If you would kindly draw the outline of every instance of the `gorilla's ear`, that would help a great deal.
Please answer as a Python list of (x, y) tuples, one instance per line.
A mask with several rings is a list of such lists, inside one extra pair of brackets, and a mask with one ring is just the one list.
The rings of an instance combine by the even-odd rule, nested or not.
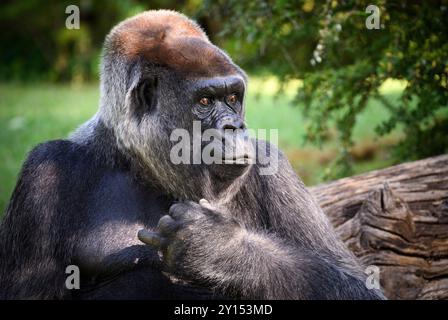
[(153, 76), (143, 75), (140, 70), (132, 72), (132, 77), (128, 91), (127, 103), (131, 113), (140, 120), (145, 114), (153, 113), (156, 110), (158, 101), (158, 80), (157, 76)]
[(136, 87), (134, 91), (134, 110), (133, 110), (137, 117), (141, 117), (145, 114), (150, 113), (156, 110), (158, 99), (158, 80), (156, 76), (141, 79)]

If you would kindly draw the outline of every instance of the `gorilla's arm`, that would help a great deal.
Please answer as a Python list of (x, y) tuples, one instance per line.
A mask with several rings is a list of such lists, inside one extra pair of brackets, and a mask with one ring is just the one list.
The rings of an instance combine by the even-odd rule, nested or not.
[[(380, 292), (366, 289), (365, 276), (352, 255), (337, 237), (323, 213), (298, 179), (285, 158), (280, 154), (277, 173), (269, 176), (259, 175), (257, 167), (237, 197), (235, 204), (242, 203), (246, 208), (240, 207), (241, 213), (231, 213), (212, 207), (207, 201), (202, 201), (198, 204), (191, 202), (178, 203), (170, 209), (170, 215), (162, 218), (159, 223), (157, 234), (145, 231), (140, 232), (139, 236), (141, 240), (163, 251), (165, 263), (170, 271), (195, 280), (231, 297), (267, 299), (373, 299), (382, 297)], [(264, 211), (258, 213), (264, 215), (265, 225), (253, 227), (253, 222), (245, 223), (243, 215), (251, 215), (251, 210)]]
[(366, 289), (364, 281), (348, 272), (329, 258), (303, 247), (297, 246), (273, 233), (260, 231), (250, 231), (240, 225), (234, 219), (229, 219), (224, 215), (192, 202), (175, 204), (170, 211), (170, 216), (166, 216), (160, 221), (157, 234), (142, 230), (139, 235), (141, 240), (155, 247), (159, 247), (164, 252), (164, 261), (170, 271), (188, 279), (197, 280), (200, 284), (213, 288), (229, 297), (256, 299), (358, 299), (378, 298), (377, 294)]
[[(65, 269), (70, 263), (69, 257), (71, 253), (72, 244), (68, 238), (62, 236), (69, 233), (67, 228), (71, 227), (71, 234), (76, 233), (77, 228), (69, 215), (63, 213), (67, 205), (62, 205), (62, 197), (68, 197), (71, 192), (65, 184), (68, 177), (67, 172), (73, 168), (64, 156), (71, 153), (70, 145), (61, 141), (55, 141), (50, 143), (41, 144), (32, 151), (24, 164), (0, 228), (0, 298), (7, 299), (47, 299), (62, 298), (64, 294)], [(72, 185), (74, 189), (81, 188), (74, 180)]]
[[(103, 206), (99, 209), (88, 201), (92, 196), (93, 192), (104, 172), (95, 165), (95, 160), (81, 147), (68, 141), (58, 140), (39, 145), (30, 153), (23, 167), (5, 216), (2, 220), (0, 230), (0, 299), (57, 299), (70, 297), (70, 292), (65, 288), (66, 266), (74, 264), (80, 267), (82, 278), (90, 273), (110, 278), (121, 272), (131, 270), (137, 266), (145, 265), (154, 270), (160, 269), (157, 264), (159, 260), (157, 252), (137, 240), (136, 234), (145, 224), (127, 223), (126, 218), (138, 210), (128, 206), (122, 212), (129, 213), (122, 217), (111, 215), (115, 212), (120, 212), (121, 207), (114, 206), (114, 202), (101, 199)], [(123, 206), (136, 200), (123, 191), (130, 188), (116, 180), (108, 181), (115, 186), (115, 190), (107, 189), (103, 192), (113, 198), (115, 192), (127, 198), (127, 202), (118, 197), (117, 201)], [(115, 230), (104, 220), (108, 218), (117, 221)], [(102, 230), (94, 227), (104, 225), (110, 226)], [(112, 234), (106, 231), (118, 231)], [(135, 239), (133, 244), (130, 239)]]

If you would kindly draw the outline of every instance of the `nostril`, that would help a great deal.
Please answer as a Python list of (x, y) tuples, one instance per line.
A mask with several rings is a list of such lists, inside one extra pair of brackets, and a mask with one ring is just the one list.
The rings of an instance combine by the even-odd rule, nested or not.
[(238, 129), (237, 127), (231, 124), (224, 124), (222, 128), (223, 130), (227, 130), (231, 129), (229, 130), (234, 130)]
[(227, 121), (223, 123), (220, 127), (223, 130), (229, 130), (245, 129), (246, 127), (244, 123), (241, 119), (234, 119), (236, 120)]

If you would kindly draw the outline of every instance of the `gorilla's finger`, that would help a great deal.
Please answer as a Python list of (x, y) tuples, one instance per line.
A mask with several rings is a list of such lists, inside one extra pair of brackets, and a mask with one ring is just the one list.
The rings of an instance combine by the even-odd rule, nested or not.
[(203, 207), (210, 210), (213, 210), (213, 207), (209, 201), (205, 199), (200, 199), (199, 204)]
[(194, 218), (195, 214), (191, 211), (194, 210), (194, 204), (193, 202), (183, 203), (185, 202), (181, 202), (172, 205), (169, 210), (169, 215), (173, 218), (177, 220), (182, 219), (189, 219)]
[(161, 234), (166, 235), (170, 234), (174, 232), (179, 228), (179, 224), (170, 216), (168, 215), (164, 215), (159, 221), (157, 227), (158, 230)]
[(207, 206), (209, 203), (209, 201), (205, 199), (200, 199), (199, 202), (199, 204), (203, 206)]
[(163, 247), (166, 243), (166, 239), (160, 236), (156, 233), (148, 230), (143, 229), (138, 231), (138, 239), (148, 245), (156, 249), (159, 249)]
[(181, 208), (183, 207), (181, 203), (176, 203), (172, 205), (171, 206), (169, 209), (169, 214), (172, 218), (177, 219), (182, 214), (184, 210)]

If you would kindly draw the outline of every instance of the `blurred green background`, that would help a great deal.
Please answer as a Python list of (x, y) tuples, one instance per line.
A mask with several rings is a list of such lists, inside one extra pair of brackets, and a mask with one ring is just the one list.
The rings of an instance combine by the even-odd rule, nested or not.
[[(99, 97), (98, 70), (102, 41), (113, 25), (129, 16), (148, 9), (176, 9), (197, 20), (214, 43), (225, 49), (250, 75), (247, 109), (247, 120), (250, 128), (278, 129), (280, 146), (306, 184), (310, 185), (407, 161), (444, 153), (448, 150), (448, 92), (447, 88), (448, 60), (447, 28), (448, 14), (448, 1), (419, 2), (375, 1), (235, 1), (164, 1), (112, 0), (56, 1), (26, 0), (22, 1), (4, 1), (0, 4), (1, 56), (0, 73), (0, 212), (4, 211), (26, 154), (38, 143), (52, 139), (63, 138), (96, 112)], [(72, 30), (65, 28), (66, 7), (73, 4), (80, 8), (80, 29)], [(368, 4), (376, 4), (380, 13), (380, 29), (367, 30), (365, 22), (369, 15), (366, 11)]]

